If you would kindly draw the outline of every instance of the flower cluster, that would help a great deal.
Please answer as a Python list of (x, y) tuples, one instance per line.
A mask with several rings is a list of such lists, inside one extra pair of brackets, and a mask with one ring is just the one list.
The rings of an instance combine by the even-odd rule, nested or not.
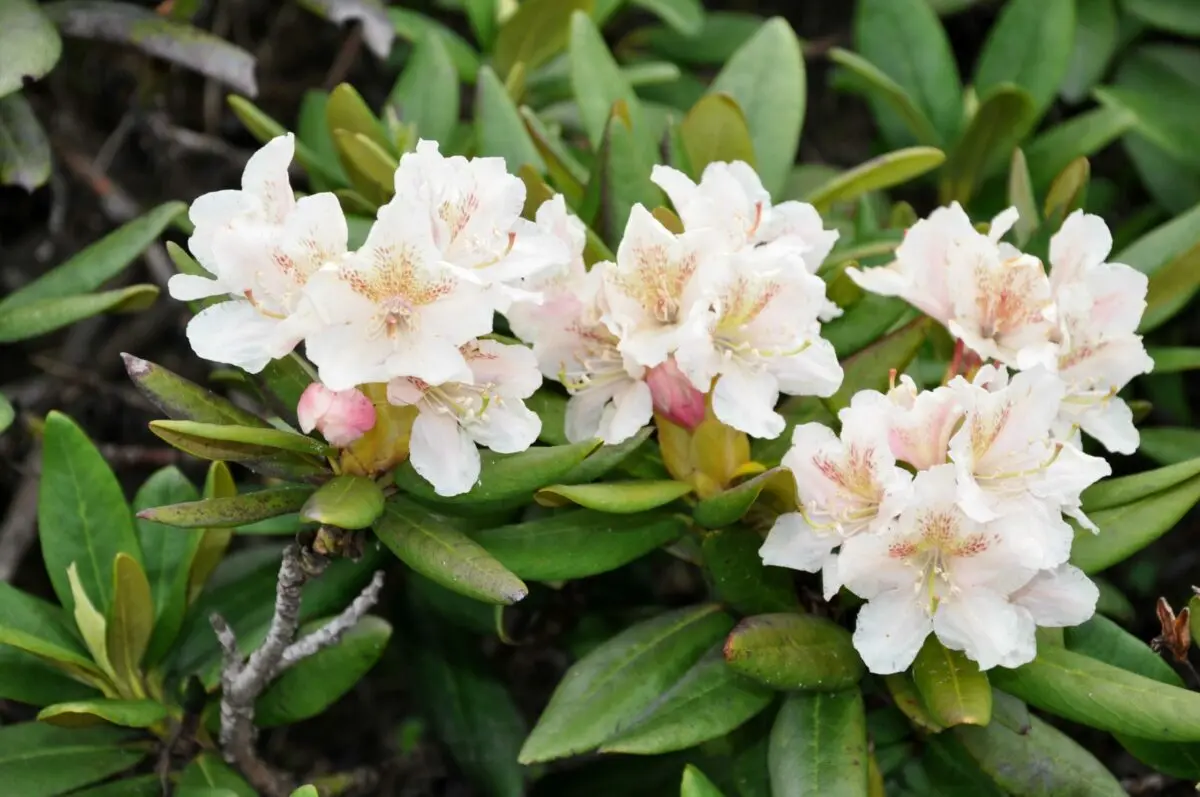
[[(773, 206), (754, 171), (744, 163), (712, 164), (698, 186), (678, 171), (659, 166), (653, 176), (673, 200), (684, 229), (673, 233), (642, 205), (633, 208), (615, 261), (584, 267), (585, 228), (557, 195), (538, 208), (533, 221), (524, 219), (525, 185), (506, 171), (503, 159), (444, 157), (434, 142), (422, 141), (397, 165), (394, 197), (382, 207), (361, 248), (349, 250), (347, 224), (336, 197), (326, 192), (295, 199), (287, 172), (295, 147), (288, 134), (268, 142), (247, 164), (240, 189), (207, 194), (192, 204), (190, 249), (211, 277), (180, 274), (168, 286), (175, 299), (225, 298), (201, 311), (189, 324), (188, 337), (197, 355), (257, 372), (302, 342), (321, 379), (299, 408), (304, 431), (321, 430), (332, 445), (347, 446), (375, 423), (358, 386), (383, 383), (389, 404), (417, 408), (410, 444), (410, 464), (444, 496), (462, 494), (477, 482), (481, 465), (477, 445), (502, 453), (522, 452), (540, 435), (541, 421), (524, 403), (547, 377), (561, 382), (570, 394), (565, 428), (569, 439), (621, 442), (648, 423), (655, 409), (688, 427), (700, 422), (711, 389), (713, 412), (724, 422), (757, 437), (776, 437), (785, 424), (774, 408), (780, 392), (826, 396), (838, 389), (843, 375), (831, 345), (820, 337), (820, 319), (836, 314), (814, 272), (836, 240), (811, 206), (792, 201)], [(498, 312), (530, 347), (493, 339), (493, 322)]]
[(1055, 436), (1055, 428), (1068, 386), (1054, 373), (1038, 366), (1009, 377), (1006, 369), (987, 365), (970, 382), (961, 375), (935, 390), (921, 391), (906, 376), (886, 394), (860, 391), (840, 414), (841, 437), (816, 422), (798, 426), (784, 463), (795, 475), (801, 500), (799, 512), (780, 515), (761, 551), (764, 562), (822, 574), (827, 599), (844, 586), (868, 601), (860, 613), (853, 642), (873, 672), (890, 673), (907, 669), (931, 630), (946, 647), (962, 650), (982, 668), (1019, 666), (1035, 657), (1035, 626), (1061, 627), (1079, 624), (1092, 616), (1098, 596), (1096, 588), (1079, 570), (1067, 564), (1074, 532), (1062, 514), (1095, 531), (1080, 509), (1080, 492), (1110, 472), (1108, 463)]
[(958, 203), (937, 210), (909, 230), (890, 266), (865, 270), (849, 269), (848, 274), (863, 288), (882, 295), (899, 296), (944, 325), (967, 349), (1018, 370), (1039, 366), (1057, 372), (1067, 388), (1055, 429), (1065, 437), (1080, 428), (1113, 452), (1134, 453), (1140, 440), (1129, 408), (1116, 394), (1136, 375), (1151, 371), (1153, 364), (1136, 332), (1145, 306), (1148, 277), (1127, 265), (1106, 262), (1113, 240), (1102, 218), (1075, 210), (1049, 242), (1049, 276), (1040, 260), (1000, 240), (1019, 219), (1014, 207), (995, 217), (986, 236), (976, 230)]
[(813, 206), (794, 201), (773, 205), (755, 172), (743, 162), (709, 164), (698, 185), (676, 169), (656, 165), (651, 179), (669, 195), (683, 229), (675, 233), (640, 204), (633, 208), (614, 262), (602, 262), (585, 271), (581, 255), (585, 235), (577, 220), (563, 219), (561, 207), (542, 208), (550, 218), (544, 220), (573, 244), (569, 270), (537, 286), (545, 294), (542, 306), (514, 306), (508, 316), (514, 332), (532, 344), (544, 375), (562, 383), (570, 394), (565, 431), (570, 440), (599, 438), (610, 445), (629, 438), (650, 421), (654, 410), (691, 429), (705, 416), (705, 394), (711, 393), (712, 411), (721, 422), (755, 437), (777, 438), (786, 422), (774, 409), (780, 394), (829, 396), (839, 388), (843, 374), (831, 344), (820, 336), (820, 322), (840, 312), (826, 299), (824, 283), (814, 273), (832, 247), (838, 233), (825, 229)]

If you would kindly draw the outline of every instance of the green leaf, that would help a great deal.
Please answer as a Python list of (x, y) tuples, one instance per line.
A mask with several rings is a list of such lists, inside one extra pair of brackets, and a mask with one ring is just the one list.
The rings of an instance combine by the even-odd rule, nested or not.
[(600, 752), (654, 755), (683, 750), (730, 733), (766, 708), (772, 700), (774, 692), (735, 672), (724, 662), (719, 644), (687, 671), (638, 717), (604, 742)]
[(764, 490), (779, 497), (786, 496), (782, 501), (785, 509), (793, 509), (797, 504), (794, 475), (785, 467), (776, 467), (763, 472), (724, 491), (699, 501), (694, 508), (693, 516), (697, 523), (708, 528), (718, 529), (735, 523), (748, 513)]
[[(584, 129), (594, 148), (599, 149), (605, 140), (614, 104), (623, 101), (627, 116), (627, 125), (642, 143), (637, 151), (643, 160), (649, 159), (653, 142), (649, 139), (640, 101), (605, 44), (602, 36), (586, 13), (577, 10), (570, 18), (570, 41), (568, 53), (572, 88)], [(557, 4), (559, 0), (549, 0)]]
[(939, 733), (946, 729), (934, 719), (925, 706), (911, 678), (906, 673), (898, 673), (885, 676), (885, 684), (896, 706), (912, 723), (917, 728), (934, 733)]
[(726, 660), (732, 668), (776, 689), (785, 690), (803, 689), (825, 691), (835, 691), (855, 685), (864, 673), (864, 667), (853, 647), (849, 633), (832, 621), (818, 616), (787, 613), (757, 615), (742, 620), (728, 637), (724, 650)]
[(208, 32), (130, 3), (116, 3), (99, 0), (63, 0), (44, 4), (42, 8), (65, 36), (114, 42), (133, 46), (148, 54), (179, 65), (231, 86), (241, 93), (253, 96), (257, 93), (254, 56), (236, 45)]
[(319, 793), (315, 786), (311, 785), (305, 785), (293, 791), (290, 797), (320, 797)]
[[(632, 124), (629, 108), (623, 100), (618, 100), (613, 106), (600, 151), (595, 162), (580, 209), (580, 216), (606, 240), (615, 241), (621, 238), (634, 205), (641, 204), (648, 208), (661, 204), (662, 193), (649, 180), (654, 160), (647, 155), (637, 132), (638, 128)], [(584, 260), (588, 258), (588, 250), (597, 251), (602, 256), (612, 255), (605, 249), (598, 249), (590, 235)]]
[(12, 405), (4, 395), (0, 393), (0, 433), (3, 433), (12, 423), (15, 419), (16, 414)]
[[(179, 790), (188, 789), (200, 789), (206, 787), (230, 792), (237, 797), (258, 797), (258, 793), (247, 784), (243, 778), (227, 765), (214, 753), (201, 753), (185, 768), (178, 783)], [(207, 797), (218, 797), (210, 792)], [(223, 793), (220, 797), (227, 797)]]
[(21, 93), (14, 93), (0, 97), (0, 185), (19, 185), (31, 193), (49, 180), (52, 169), (50, 143), (30, 104)]
[(546, 172), (546, 167), (526, 128), (520, 113), (502, 83), (490, 67), (485, 66), (480, 68), (476, 89), (475, 106), (476, 110), (475, 123), (476, 134), (480, 155), (503, 157), (510, 172), (515, 173), (524, 165), (529, 165), (539, 173)]
[(809, 194), (805, 199), (820, 211), (825, 212), (836, 202), (853, 200), (865, 194), (908, 182), (923, 174), (940, 166), (945, 160), (945, 153), (933, 147), (919, 146), (896, 151), (875, 157), (856, 167), (839, 175)]
[(351, 475), (342, 475), (333, 478), (311, 495), (300, 510), (301, 520), (348, 529), (360, 529), (370, 527), (382, 513), (384, 508), (384, 494), (379, 485), (367, 477)]
[(586, 14), (591, 8), (593, 0), (525, 0), (500, 28), (493, 52), (493, 60), (499, 74), (507, 76), (518, 63), (522, 64), (528, 74), (557, 54), (567, 45), (572, 25), (573, 14), (577, 11)]
[[(878, 340), (907, 315), (911, 313), (911, 306), (897, 297), (889, 297), (868, 293), (851, 305), (842, 315), (823, 326), (822, 335), (833, 345), (838, 358), (846, 358), (861, 351)], [(888, 242), (888, 252), (896, 246)]]
[(76, 563), (72, 562), (67, 569), (67, 576), (71, 587), (74, 604), (74, 618), (78, 629), (93, 659), (102, 672), (112, 680), (116, 678), (107, 650), (107, 622), (103, 614), (96, 609), (86, 591), (79, 580)]
[[(275, 359), (268, 363), (259, 375), (266, 387), (267, 391), (275, 397), (288, 416), (294, 418), (296, 409), (303, 392), (314, 380), (313, 375), (297, 354), (293, 352), (285, 357)], [(192, 420), (204, 420), (199, 417)]]
[(127, 554), (118, 553), (113, 563), (113, 599), (108, 613), (106, 625), (106, 650), (119, 685), (123, 685), (133, 694), (141, 694), (141, 662), (149, 644), (154, 627), (155, 616), (154, 603), (149, 582), (139, 562)]
[(497, 32), (499, 8), (497, 6), (497, 0), (464, 0), (463, 8), (475, 38), (484, 48), (490, 50)]
[(763, 176), (764, 187), (775, 197), (780, 195), (795, 159), (806, 107), (805, 69), (799, 43), (791, 27), (785, 19), (776, 16), (764, 23), (757, 33), (737, 49), (714, 79), (710, 91), (730, 94), (744, 113), (753, 143), (759, 174)]
[(695, 766), (688, 764), (685, 768), (681, 784), (680, 797), (724, 797), (720, 790)]
[(1149, 142), (1183, 164), (1194, 166), (1200, 164), (1200, 157), (1193, 152), (1189, 142), (1189, 133), (1199, 115), (1194, 108), (1177, 106), (1144, 89), (1118, 85), (1095, 88), (1092, 95), (1104, 106), (1133, 113), (1137, 120), (1136, 130)]
[(700, 0), (632, 0), (633, 4), (638, 6), (656, 15), (682, 36), (689, 37), (698, 35), (703, 29), (705, 21), (705, 10)]
[(1195, 8), (1186, 0), (1121, 0), (1122, 10), (1151, 26), (1183, 36), (1200, 37), (1200, 21), (1197, 17)]
[(415, 123), (419, 136), (442, 142), (448, 141), (458, 123), (459, 113), (459, 76), (441, 36), (426, 36), (416, 43), (404, 69), (388, 96), (388, 104), (397, 110), (402, 121)]
[(418, 475), (408, 461), (395, 471), (395, 481), (403, 490), (425, 501), (440, 503), (466, 503), (500, 501), (527, 497), (538, 489), (555, 483), (597, 449), (600, 441), (587, 441), (569, 445), (531, 448), (519, 454), (505, 455), (487, 451), (480, 451), (482, 461), (480, 479), (469, 492), (449, 499), (436, 494), (432, 486)]
[(64, 670), (79, 680), (93, 683), (100, 675), (100, 671), (90, 658), (67, 614), (59, 607), (27, 594), (4, 582), (0, 582), (0, 645), (24, 651)]
[(1071, 103), (1078, 103), (1085, 99), (1090, 91), (1104, 76), (1112, 59), (1121, 43), (1116, 0), (1076, 0), (1075, 17), (1075, 27), (1072, 50), (1062, 85), (1058, 89), (1059, 96)]
[(430, 17), (408, 9), (393, 6), (386, 9), (398, 36), (407, 41), (415, 43), (428, 36), (432, 35), (441, 37), (458, 71), (461, 80), (468, 83), (474, 83), (480, 62), (480, 57), (478, 52), (458, 34)]
[(504, 605), (516, 603), (529, 593), (526, 585), (486, 550), (453, 525), (451, 520), (399, 495), (388, 499), (384, 514), (375, 525), (375, 534), (393, 553), (413, 569), (445, 587), (481, 601)]
[(945, 165), (942, 176), (940, 189), (943, 202), (958, 201), (965, 204), (972, 198), (994, 163), (1008, 161), (1014, 148), (1033, 122), (1036, 109), (1029, 94), (1016, 86), (1001, 85), (993, 89), (979, 107)]
[(14, 306), (0, 306), (0, 343), (9, 343), (39, 336), (90, 317), (108, 312), (136, 312), (150, 306), (158, 295), (159, 289), (152, 285), (135, 285), (129, 287), (91, 294), (33, 300)]
[[(590, 454), (579, 464), (563, 475), (559, 481), (563, 484), (584, 484), (600, 479), (616, 469), (626, 465), (631, 461), (636, 460), (635, 456), (654, 431), (651, 427), (646, 427), (625, 441), (614, 445), (602, 445)], [(643, 479), (649, 477), (629, 471), (630, 475), (636, 475)]]
[(935, 636), (929, 635), (913, 663), (912, 674), (914, 683), (926, 708), (937, 723), (945, 727), (964, 724), (987, 725), (992, 717), (992, 691), (985, 673), (961, 651), (949, 650), (940, 643)]
[(754, 167), (756, 163), (754, 147), (745, 115), (732, 97), (725, 94), (716, 93), (705, 95), (690, 109), (680, 125), (680, 135), (693, 178), (698, 178), (709, 163), (743, 161)]
[[(296, 125), (297, 146), (306, 146), (315, 158), (319, 158), (324, 170), (338, 176), (335, 181), (327, 180), (323, 173), (310, 173), (309, 177), (314, 191), (334, 190), (348, 185), (348, 181), (340, 165), (332, 135), (327, 123), (328, 91), (311, 89), (304, 93), (301, 102)], [(352, 243), (352, 248), (356, 248), (360, 244)]]
[(665, 25), (652, 26), (635, 31), (629, 38), (630, 42), (644, 43), (654, 52), (677, 63), (696, 65), (720, 65), (729, 60), (733, 53), (757, 32), (762, 23), (762, 18), (754, 14), (722, 11), (708, 11), (704, 16), (702, 28), (696, 35), (685, 35)]
[(665, 480), (661, 481), (631, 481), (573, 485), (553, 485), (539, 490), (535, 495), (535, 500), (544, 506), (557, 507), (575, 505), (602, 512), (618, 514), (635, 514), (667, 505), (692, 492), (692, 486), (683, 482)]
[(1034, 706), (1071, 721), (1106, 731), (1162, 741), (1200, 741), (1200, 695), (1185, 689), (1160, 683), (1056, 646), (1042, 645), (1035, 661), (1015, 669), (996, 668), (989, 673), (995, 685)]
[(1130, 265), (1149, 276), (1153, 276), (1174, 261), (1187, 257), (1190, 250), (1200, 243), (1200, 204), (1192, 209), (1157, 227), (1118, 253), (1112, 260)]
[[(1200, 460), (1191, 460), (1135, 476), (1103, 481), (1085, 493), (1084, 510), (1099, 529), (1099, 534), (1077, 529), (1070, 561), (1088, 573), (1097, 572), (1124, 560), (1171, 529), (1200, 499)], [(1168, 486), (1168, 481), (1189, 472), (1193, 475)], [(1109, 504), (1115, 495), (1127, 499), (1128, 503)], [(1100, 508), (1092, 508), (1098, 502), (1106, 505)]]
[(326, 108), (326, 116), (328, 127), (335, 137), (338, 130), (363, 136), (389, 155), (394, 155), (394, 146), (381, 122), (357, 90), (347, 83), (341, 83), (330, 92)]
[(1126, 791), (1104, 765), (1067, 735), (1036, 717), (1030, 717), (1030, 727), (1023, 732), (1017, 732), (998, 722), (993, 722), (984, 727), (959, 726), (954, 731), (954, 735), (984, 772), (1008, 793), (1027, 795), (1063, 795), (1074, 794), (1101, 797), (1121, 797)]
[(1021, 148), (1013, 150), (1008, 179), (1008, 201), (1010, 206), (1016, 207), (1020, 215), (1014, 226), (1014, 235), (1018, 247), (1025, 245), (1039, 226), (1041, 215), (1038, 209), (1030, 173), (1025, 156)]
[[(138, 514), (138, 518), (158, 524), (185, 529), (197, 529), (210, 528), (217, 529), (232, 528), (299, 511), (313, 494), (313, 488), (300, 486), (283, 486), (263, 489), (248, 493), (143, 509)], [(179, 532), (167, 531), (154, 533), (175, 534)]]
[(701, 605), (665, 613), (632, 626), (596, 648), (572, 666), (560, 682), (538, 722), (521, 749), (519, 760), (526, 764), (547, 761), (591, 750), (601, 744), (638, 715), (694, 664), (699, 657), (728, 631), (733, 620), (714, 605)]
[(1200, 369), (1200, 348), (1186, 347), (1148, 347), (1147, 352), (1154, 361), (1154, 374), (1174, 373)]
[(1163, 465), (1175, 464), (1200, 457), (1200, 430), (1187, 427), (1156, 427), (1140, 430), (1140, 438), (1139, 453)]
[(1136, 116), (1124, 108), (1101, 107), (1073, 117), (1033, 138), (1024, 149), (1035, 188), (1042, 192), (1057, 175), (1073, 161), (1080, 157), (1088, 157), (1103, 149), (1132, 128), (1136, 122)]
[[(274, 727), (294, 723), (318, 715), (351, 689), (375, 664), (382, 654), (392, 633), (391, 625), (379, 617), (365, 616), (337, 644), (323, 649), (289, 668), (263, 692), (256, 703), (255, 722), (259, 727)], [(316, 631), (325, 623), (319, 620), (300, 630), (300, 638)]]
[(1146, 299), (1146, 309), (1138, 331), (1144, 333), (1153, 330), (1183, 310), (1200, 287), (1200, 243), (1167, 263), (1150, 276)]
[(867, 761), (868, 757), (866, 725), (862, 694), (857, 688), (838, 692), (803, 692), (790, 695), (784, 702), (771, 731), (769, 754), (771, 793), (773, 797), (806, 797), (811, 794), (826, 797), (868, 797)]
[(942, 136), (935, 129), (923, 110), (916, 103), (906, 89), (869, 61), (853, 52), (835, 47), (829, 51), (829, 59), (848, 70), (854, 82), (861, 85), (861, 90), (876, 102), (877, 113), (885, 111), (894, 114), (905, 127), (918, 144), (930, 146), (940, 146), (943, 142)]
[(80, 579), (88, 594), (98, 599), (101, 611), (106, 611), (111, 603), (111, 567), (117, 553), (125, 552), (138, 560), (140, 555), (132, 516), (117, 479), (87, 436), (70, 418), (53, 410), (46, 418), (38, 512), (39, 534), (46, 569), (61, 605), (69, 610), (75, 605), (66, 571), (71, 562), (78, 562)]
[(8, 700), (36, 706), (44, 706), (64, 700), (89, 700), (99, 696), (96, 689), (70, 677), (61, 670), (41, 658), (9, 644), (8, 630), (2, 617), (0, 617), (0, 699)]
[[(233, 532), (227, 529), (206, 527), (194, 556), (188, 580), (188, 603), (192, 602), (203, 588), (213, 571), (223, 558), (230, 542)], [(223, 462), (213, 462), (207, 472), (203, 493), (204, 500), (212, 500), (237, 496), (237, 489), (228, 466)]]
[(590, 576), (614, 570), (680, 537), (687, 528), (686, 521), (681, 517), (663, 512), (651, 512), (641, 515), (619, 517), (608, 513), (583, 509), (558, 513), (534, 520), (472, 532), (472, 537), (503, 565), (522, 578), (540, 581), (560, 581)]
[(704, 535), (702, 546), (704, 564), (721, 599), (739, 613), (747, 615), (799, 610), (790, 572), (784, 568), (765, 567), (758, 552), (763, 539), (750, 529), (738, 527), (717, 529)]
[(66, 727), (84, 727), (106, 723), (133, 728), (149, 728), (168, 719), (168, 708), (155, 700), (116, 700), (98, 699), (93, 700), (59, 703), (48, 706), (39, 712), (37, 720), (51, 724)]
[(150, 774), (125, 778), (102, 785), (71, 793), (71, 797), (161, 797), (162, 791), (161, 779), (155, 774)]
[(133, 507), (137, 513), (136, 529), (153, 600), (154, 630), (145, 657), (147, 666), (155, 664), (166, 653), (181, 627), (187, 604), (187, 586), (191, 566), (202, 537), (201, 533), (176, 530), (144, 517), (143, 511), (148, 507), (196, 500), (198, 491), (176, 467), (169, 466), (156, 471), (141, 487), (134, 498)]
[(1023, 126), (1015, 136), (1022, 137), (1050, 105), (1063, 82), (1070, 62), (1075, 31), (1075, 0), (1010, 0), (1002, 9), (984, 44), (976, 65), (974, 87), (981, 98), (988, 98), (993, 92), (1011, 85), (1024, 89), (1033, 107), (1021, 117)]
[(1051, 183), (1048, 189), (1043, 212), (1047, 229), (1059, 229), (1068, 214), (1082, 206), (1090, 177), (1090, 164), (1086, 158), (1079, 158), (1070, 163)]
[[(527, 107), (522, 106), (519, 111), (531, 139), (546, 165), (546, 174), (557, 190), (563, 194), (569, 207), (577, 207), (583, 198), (584, 184), (588, 178), (588, 171), (574, 157), (558, 135), (554, 133)], [(547, 186), (547, 193), (552, 195), (553, 191)], [(565, 439), (552, 442), (565, 443)], [(546, 395), (545, 391), (541, 391), (539, 395)], [(522, 173), (522, 180), (526, 179)]]
[(0, 66), (0, 97), (16, 92), (28, 81), (40, 79), (52, 69), (61, 55), (62, 43), (57, 31), (52, 23), (32, 0), (9, 0), (0, 7), (0, 47), (7, 54)]
[(398, 163), (395, 157), (365, 134), (334, 128), (332, 133), (340, 160), (353, 185), (369, 203), (382, 204), (390, 199), (394, 191), (394, 176)]
[(870, 389), (881, 390), (886, 388), (891, 368), (901, 373), (913, 359), (924, 342), (932, 323), (927, 317), (920, 317), (894, 332), (880, 339), (843, 361), (844, 378), (841, 388), (831, 397), (823, 401), (833, 413), (850, 405), (850, 398), (861, 390)]
[(184, 451), (204, 458), (231, 461), (246, 461), (283, 452), (319, 457), (327, 456), (332, 450), (327, 444), (305, 435), (278, 429), (181, 420), (151, 421), (149, 429), (163, 440)]
[(138, 763), (149, 751), (149, 747), (127, 744), (132, 737), (128, 731), (115, 728), (73, 729), (32, 722), (0, 727), (0, 779), (9, 793), (23, 797), (55, 797), (126, 770)]
[[(288, 132), (281, 124), (267, 115), (247, 99), (230, 94), (226, 100), (232, 111), (247, 129), (260, 143), (265, 144), (277, 136), (284, 135)], [(309, 174), (318, 174), (321, 178), (339, 186), (345, 182), (345, 176), (325, 165), (323, 158), (301, 141), (295, 141), (295, 159)]]
[[(856, 5), (854, 29), (855, 46), (860, 55), (897, 83), (912, 99), (937, 132), (938, 138), (934, 140), (917, 139), (921, 143), (937, 145), (956, 139), (963, 117), (961, 80), (944, 28), (925, 0), (863, 0)], [(900, 118), (885, 102), (874, 100), (871, 104), (886, 141), (893, 146), (908, 142)]]

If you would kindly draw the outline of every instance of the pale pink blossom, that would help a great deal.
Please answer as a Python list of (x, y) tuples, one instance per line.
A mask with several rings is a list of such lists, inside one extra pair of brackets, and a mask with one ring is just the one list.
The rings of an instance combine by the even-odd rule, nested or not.
[(358, 390), (353, 388), (339, 391), (332, 391), (319, 382), (313, 382), (303, 392), (297, 406), (297, 418), (302, 431), (309, 433), (315, 429), (333, 446), (343, 448), (356, 441), (373, 428), (376, 422), (376, 410), (370, 399)]
[(706, 402), (704, 394), (697, 390), (679, 368), (673, 359), (669, 359), (646, 371), (645, 380), (650, 390), (655, 411), (677, 425), (693, 431), (705, 418), (706, 410)]

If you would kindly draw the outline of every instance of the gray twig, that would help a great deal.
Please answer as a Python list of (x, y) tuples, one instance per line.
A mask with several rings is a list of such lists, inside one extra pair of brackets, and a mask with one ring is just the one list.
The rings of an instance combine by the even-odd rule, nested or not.
[(324, 570), (325, 562), (308, 561), (298, 546), (293, 544), (286, 547), (278, 576), (274, 614), (265, 641), (246, 659), (239, 650), (235, 634), (223, 618), (214, 613), (210, 620), (224, 653), (221, 681), (222, 687), (220, 742), (226, 760), (239, 768), (255, 788), (269, 797), (289, 795), (291, 786), (288, 776), (275, 770), (260, 758), (255, 747), (257, 731), (254, 725), (254, 707), (258, 698), (275, 677), (289, 667), (322, 649), (332, 646), (367, 613), (377, 601), (383, 584), (383, 572), (377, 572), (371, 582), (343, 613), (317, 631), (297, 641), (302, 590), (307, 581)]

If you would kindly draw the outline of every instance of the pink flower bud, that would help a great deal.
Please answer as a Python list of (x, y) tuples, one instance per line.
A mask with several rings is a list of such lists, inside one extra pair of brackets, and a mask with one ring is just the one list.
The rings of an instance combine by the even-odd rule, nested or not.
[(693, 430), (704, 420), (706, 408), (704, 394), (695, 388), (690, 381), (680, 370), (672, 357), (650, 370), (646, 375), (645, 380), (651, 391), (655, 411), (670, 421), (689, 430)]
[(306, 434), (316, 428), (332, 446), (344, 448), (360, 438), (376, 424), (376, 413), (373, 403), (361, 392), (355, 388), (339, 391), (331, 391), (319, 382), (313, 382), (303, 393), (298, 403), (297, 412), (300, 427)]

